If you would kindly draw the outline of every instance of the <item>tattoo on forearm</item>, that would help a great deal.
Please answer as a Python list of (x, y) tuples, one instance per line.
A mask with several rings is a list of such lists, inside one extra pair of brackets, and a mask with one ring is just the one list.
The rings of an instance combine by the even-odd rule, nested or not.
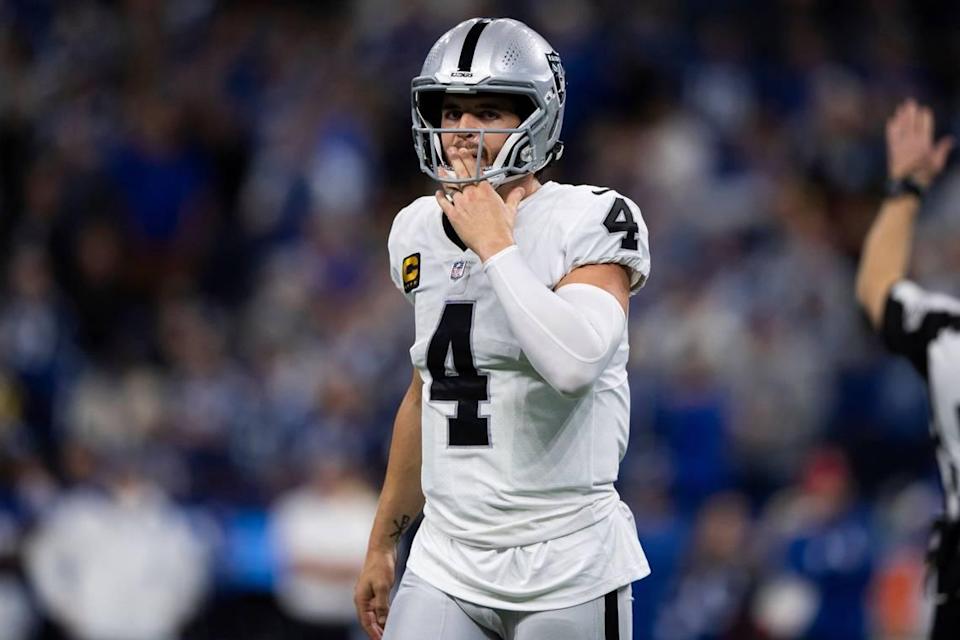
[(400, 538), (409, 526), (411, 519), (410, 515), (403, 514), (400, 520), (394, 519), (393, 522), (395, 529), (389, 536), (395, 543), (399, 542)]

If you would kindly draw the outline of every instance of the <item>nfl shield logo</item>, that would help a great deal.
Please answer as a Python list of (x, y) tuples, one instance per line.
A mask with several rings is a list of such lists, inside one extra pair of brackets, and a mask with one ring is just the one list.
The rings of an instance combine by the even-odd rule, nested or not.
[(466, 265), (464, 260), (457, 260), (453, 265), (450, 276), (451, 280), (454, 281), (458, 280), (464, 276), (465, 270)]

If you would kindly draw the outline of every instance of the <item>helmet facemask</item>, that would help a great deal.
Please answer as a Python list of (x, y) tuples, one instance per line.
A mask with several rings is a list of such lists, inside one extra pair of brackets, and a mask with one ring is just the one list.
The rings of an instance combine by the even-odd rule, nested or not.
[[(486, 86), (480, 91), (450, 91), (452, 95), (475, 95), (479, 93), (490, 93), (515, 97), (514, 103), (519, 105), (515, 112), (523, 119), (515, 128), (446, 128), (434, 125), (440, 122), (442, 97), (447, 94), (447, 86), (427, 86), (413, 88), (413, 136), (422, 171), (438, 182), (449, 185), (461, 185), (487, 181), (495, 187), (538, 171), (556, 157), (552, 150), (546, 157), (538, 157), (535, 146), (531, 142), (547, 125), (547, 112), (535, 91), (511, 87), (507, 90), (495, 91)], [(476, 172), (474, 176), (462, 178), (456, 176), (441, 142), (441, 134), (477, 134)], [(487, 134), (509, 134), (496, 156), (489, 165), (483, 166), (484, 139)], [(532, 109), (522, 109), (528, 103)], [(530, 111), (524, 119), (524, 111)]]

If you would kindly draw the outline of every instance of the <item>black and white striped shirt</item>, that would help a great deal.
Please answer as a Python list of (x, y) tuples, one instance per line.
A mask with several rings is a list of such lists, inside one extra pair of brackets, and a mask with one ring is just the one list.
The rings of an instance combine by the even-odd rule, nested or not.
[(928, 384), (932, 414), (931, 433), (936, 445), (937, 457), (944, 489), (946, 517), (951, 521), (960, 521), (960, 300), (947, 295), (926, 291), (911, 281), (903, 280), (893, 286), (887, 299), (881, 332), (884, 341), (890, 350), (908, 358)]

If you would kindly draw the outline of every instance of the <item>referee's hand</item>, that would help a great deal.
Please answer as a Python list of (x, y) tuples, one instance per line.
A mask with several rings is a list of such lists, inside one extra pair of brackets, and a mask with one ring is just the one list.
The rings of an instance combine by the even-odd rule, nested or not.
[(954, 142), (952, 137), (944, 137), (934, 143), (934, 117), (930, 108), (919, 104), (911, 98), (899, 105), (893, 116), (887, 121), (886, 132), (889, 178), (896, 180), (909, 177), (925, 189), (942, 170)]
[(388, 550), (368, 550), (364, 565), (355, 588), (354, 602), (361, 626), (372, 640), (381, 640), (386, 623), (389, 607), (389, 595), (395, 580), (396, 551), (392, 548)]

